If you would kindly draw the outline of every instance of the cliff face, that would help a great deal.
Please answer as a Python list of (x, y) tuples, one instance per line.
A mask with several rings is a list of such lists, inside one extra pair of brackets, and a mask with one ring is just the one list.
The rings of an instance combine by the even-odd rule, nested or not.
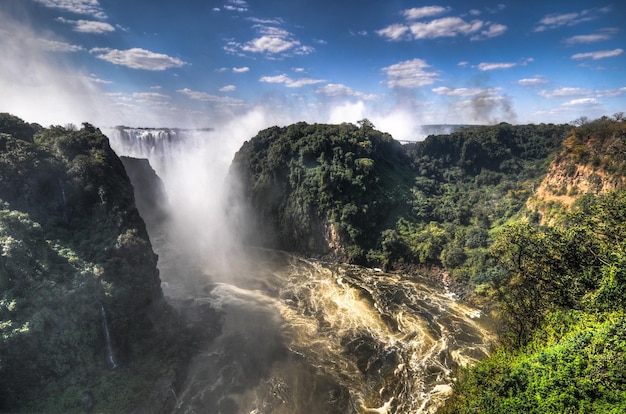
[(545, 178), (537, 188), (534, 197), (530, 199), (528, 204), (529, 208), (536, 208), (545, 215), (548, 205), (556, 203), (568, 208), (579, 196), (586, 194), (605, 194), (609, 192), (626, 188), (626, 122), (613, 121), (607, 118), (600, 119), (573, 129), (563, 143), (562, 149), (552, 162)]
[(162, 299), (156, 256), (153, 252), (144, 223), (135, 206), (132, 187), (122, 163), (109, 146), (107, 138), (87, 123), (79, 130), (69, 130), (61, 127), (35, 128), (0, 113), (3, 120), (9, 118), (13, 123), (0, 122), (4, 128), (0, 134), (0, 410), (46, 410), (46, 400), (61, 411), (70, 411), (80, 406), (81, 394), (86, 405), (95, 398), (101, 402), (108, 397), (98, 388), (100, 375), (112, 365), (129, 366), (137, 359), (152, 353), (157, 334), (154, 323), (169, 311)]
[(152, 235), (152, 229), (157, 230), (167, 220), (168, 216), (167, 210), (168, 202), (163, 181), (159, 177), (154, 170), (147, 159), (143, 159), (131, 157), (121, 156), (120, 158), (131, 182), (134, 188), (135, 203), (140, 214)]
[(283, 128), (276, 127), (265, 130), (244, 144), (235, 156), (230, 171), (231, 177), (236, 177), (241, 186), (239, 193), (246, 208), (255, 219), (248, 236), (264, 235), (251, 242), (282, 249), (320, 255), (328, 254), (354, 261), (363, 261), (366, 251), (374, 247), (379, 240), (381, 231), (394, 223), (399, 212), (405, 208), (410, 192), (410, 176), (405, 169), (410, 163), (400, 144), (388, 135), (373, 129), (368, 120), (360, 128), (352, 124), (326, 125), (299, 123)]

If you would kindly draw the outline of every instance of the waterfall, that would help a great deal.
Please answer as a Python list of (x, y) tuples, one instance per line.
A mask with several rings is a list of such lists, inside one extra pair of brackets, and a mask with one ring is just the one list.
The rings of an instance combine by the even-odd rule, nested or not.
[[(295, 414), (326, 413), (430, 414), (435, 412), (451, 392), (456, 367), (474, 363), (488, 354), (493, 338), (489, 330), (490, 321), (474, 309), (457, 302), (442, 288), (414, 275), (384, 272), (350, 265), (329, 264), (269, 250), (236, 248), (233, 255), (228, 249), (232, 235), (221, 201), (226, 174), (236, 148), (229, 148), (234, 138), (209, 131), (116, 128), (110, 132), (111, 145), (117, 154), (147, 159), (162, 180), (170, 203), (172, 218), (166, 225), (167, 236), (160, 244), (159, 267), (166, 297), (184, 299), (184, 310), (199, 315), (218, 315), (219, 322), (207, 319), (208, 326), (219, 325), (210, 341), (199, 345), (201, 350), (194, 355), (177, 396), (173, 414), (191, 412), (202, 406), (204, 412)], [(114, 365), (109, 333), (106, 329), (108, 361)], [(102, 307), (105, 330), (106, 316)]]
[(69, 224), (69, 218), (67, 208), (67, 199), (66, 195), (65, 188), (63, 181), (60, 177), (58, 181), (60, 189), (60, 193), (62, 202), (62, 212), (63, 220), (66, 225)]
[[(171, 243), (179, 250), (178, 256), (191, 254), (212, 262), (209, 266), (217, 266), (236, 244), (228, 224), (228, 213), (226, 209), (226, 177), (233, 155), (241, 144), (237, 138), (232, 136), (222, 136), (215, 131), (208, 129), (159, 129), (118, 127), (106, 131), (113, 149), (118, 155), (149, 160), (150, 165), (162, 181), (168, 202), (168, 226), (167, 235), (169, 239), (177, 239)], [(162, 251), (156, 245), (155, 251), (162, 258), (159, 262), (162, 280), (167, 281), (170, 276), (167, 270), (167, 264)], [(174, 272), (171, 277), (177, 277), (178, 272)], [(132, 183), (137, 187), (143, 183)]]
[(113, 369), (117, 368), (119, 366), (116, 360), (113, 350), (111, 337), (107, 317), (106, 312), (103, 305), (100, 304), (102, 319), (104, 337), (105, 337), (106, 352), (107, 362), (110, 368)]
[(151, 165), (163, 179), (167, 168), (172, 166), (180, 156), (189, 151), (193, 151), (198, 148), (200, 142), (205, 140), (210, 131), (205, 130), (172, 129), (134, 128), (117, 127), (106, 131), (112, 147), (117, 154), (137, 158), (144, 158), (149, 160)]

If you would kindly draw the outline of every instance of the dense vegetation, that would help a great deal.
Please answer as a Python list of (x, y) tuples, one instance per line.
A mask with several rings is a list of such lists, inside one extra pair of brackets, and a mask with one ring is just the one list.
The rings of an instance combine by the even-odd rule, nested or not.
[[(501, 344), (493, 355), (475, 367), (462, 370), (454, 394), (443, 411), (451, 413), (549, 412), (620, 413), (626, 410), (626, 228), (626, 192), (623, 165), (626, 141), (626, 124), (619, 113), (613, 120), (605, 117), (582, 125), (571, 131), (551, 168), (551, 173), (572, 179), (552, 182), (569, 188), (569, 195), (578, 195), (570, 208), (553, 201), (543, 204), (543, 214), (550, 217), (547, 225), (537, 225), (524, 220), (517, 220), (507, 224), (490, 247), (490, 252), (503, 270), (500, 276), (491, 281), (486, 291), (502, 326)], [(598, 185), (587, 187), (591, 192), (583, 195), (572, 182), (577, 182), (573, 170), (594, 171)], [(588, 186), (588, 176), (583, 185)]]
[[(497, 322), (500, 338), (493, 355), (473, 368), (460, 369), (454, 395), (442, 410), (449, 413), (556, 412), (623, 412), (626, 408), (626, 239), (626, 123), (619, 113), (612, 120), (606, 117), (577, 125), (540, 125), (467, 127), (449, 135), (429, 136), (425, 141), (399, 147), (365, 120), (360, 128), (347, 124), (337, 126), (300, 124), (263, 131), (238, 152), (231, 172), (243, 177), (243, 191), (250, 209), (259, 213), (266, 229), (277, 232), (280, 246), (294, 250), (322, 253), (337, 241), (327, 236), (334, 234), (345, 249), (345, 259), (371, 265), (440, 268), (468, 286), (469, 298), (489, 311)], [(322, 237), (311, 245), (308, 237)], [(305, 220), (315, 218), (315, 227)]]
[(330, 125), (310, 125), (303, 122), (283, 128), (275, 127), (263, 131), (244, 145), (236, 155), (230, 173), (236, 174), (242, 186), (242, 196), (248, 200), (248, 205), (258, 219), (259, 227), (254, 228), (253, 235), (267, 235), (268, 240), (262, 241), (275, 247), (298, 251), (322, 253), (336, 246), (336, 253), (353, 261), (364, 262), (368, 251), (372, 251), (379, 242), (377, 236), (409, 207), (410, 179), (409, 159), (398, 142), (394, 141), (390, 135), (376, 131), (368, 121), (363, 121), (360, 128), (352, 124)]
[[(106, 137), (90, 124), (84, 124), (82, 129), (59, 127), (44, 128), (26, 123), (9, 114), (0, 114), (0, 411), (83, 412), (96, 406), (99, 411), (130, 411), (147, 397), (154, 381), (167, 367), (166, 349), (172, 338), (157, 329), (173, 326), (169, 308), (162, 299), (156, 260), (143, 223), (134, 204), (132, 186), (120, 161), (110, 148)], [(105, 315), (115, 361), (122, 369), (111, 370), (104, 321)]]
[(275, 127), (261, 132), (242, 147), (235, 157), (231, 172), (241, 178), (243, 195), (251, 211), (256, 213), (263, 230), (253, 232), (273, 235), (276, 246), (292, 250), (322, 253), (337, 244), (343, 247), (340, 255), (354, 262), (378, 266), (405, 265), (445, 266), (454, 271), (457, 278), (477, 282), (487, 279), (493, 271), (486, 262), (491, 229), (518, 213), (547, 170), (548, 156), (559, 147), (570, 127), (565, 125), (514, 126), (507, 124), (485, 127), (471, 127), (446, 136), (432, 136), (418, 143), (402, 147), (388, 135), (375, 130), (369, 121), (364, 120), (359, 127), (351, 124), (333, 125), (312, 125), (300, 123), (284, 128)]
[(626, 407), (626, 190), (599, 196), (589, 195), (580, 198), (560, 222), (548, 227), (539, 228), (523, 222), (511, 223), (500, 235), (492, 247), (494, 255), (502, 254), (500, 261), (507, 271), (502, 278), (493, 284), (495, 300), (504, 329), (503, 344), (495, 354), (475, 367), (461, 372), (454, 397), (449, 401), (445, 412), (458, 413), (585, 412), (622, 413)]
[[(266, 129), (246, 143), (236, 155), (230, 173), (241, 184), (232, 195), (242, 198), (255, 223), (242, 222), (250, 242), (386, 268), (439, 269), (467, 286), (467, 298), (484, 307), (496, 319), (501, 340), (495, 345), (493, 355), (472, 368), (460, 368), (454, 394), (442, 411), (451, 413), (554, 412), (624, 412), (626, 408), (626, 123), (622, 114), (573, 125), (497, 125), (465, 128), (448, 135), (431, 136), (422, 142), (403, 146), (365, 120), (356, 125), (312, 125), (304, 123)], [(156, 261), (125, 170), (99, 130), (86, 123), (82, 129), (56, 126), (45, 128), (0, 113), (0, 411), (80, 412), (95, 400), (102, 411), (130, 411), (141, 402), (156, 379), (172, 382), (170, 366), (175, 339), (166, 332), (175, 322), (162, 299)], [(125, 370), (109, 370), (102, 312), (105, 308), (116, 357)], [(135, 162), (137, 171), (147, 168)]]

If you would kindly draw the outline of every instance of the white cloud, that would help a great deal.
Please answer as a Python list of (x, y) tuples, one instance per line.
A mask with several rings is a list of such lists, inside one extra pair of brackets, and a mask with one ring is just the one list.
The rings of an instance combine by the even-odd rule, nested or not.
[(115, 28), (110, 24), (105, 22), (88, 20), (70, 20), (60, 17), (56, 20), (74, 26), (73, 30), (77, 32), (86, 33), (100, 34), (110, 32), (114, 32)]
[(248, 67), (241, 67), (237, 68), (235, 67), (231, 70), (235, 73), (244, 73), (249, 71), (251, 69)]
[(469, 23), (458, 17), (447, 17), (445, 18), (438, 19), (425, 23), (421, 22), (413, 23), (410, 27), (412, 33), (415, 39), (447, 37), (455, 37), (458, 35), (467, 35), (475, 33), (481, 29), (484, 25), (484, 22), (480, 20), (474, 20)]
[(281, 83), (290, 88), (297, 88), (305, 86), (325, 82), (321, 79), (303, 78), (295, 80), (291, 78), (284, 74), (274, 76), (265, 76), (260, 78), (260, 81), (266, 83)]
[(98, 0), (34, 0), (37, 2), (48, 8), (56, 8), (78, 14), (91, 16), (98, 19), (103, 20), (108, 17), (100, 5)]
[(291, 80), (287, 75), (283, 74), (282, 75), (272, 76), (265, 76), (260, 78), (261, 83), (262, 82), (271, 83), (285, 83)]
[(604, 50), (585, 53), (580, 53), (572, 55), (571, 58), (575, 60), (592, 58), (590, 59), (595, 60), (606, 58), (618, 56), (624, 53), (623, 49), (618, 48), (613, 50)]
[(94, 74), (91, 74), (86, 78), (90, 81), (97, 84), (111, 84), (114, 82), (110, 81), (101, 79)]
[(508, 62), (500, 63), (495, 63), (483, 62), (478, 65), (479, 70), (484, 71), (495, 70), (504, 69), (508, 69), (517, 66), (517, 63)]
[(548, 83), (548, 80), (543, 77), (539, 76), (536, 76), (532, 78), (527, 78), (519, 79), (517, 83), (523, 86), (535, 86), (543, 84)]
[(597, 42), (606, 40), (610, 40), (619, 30), (616, 28), (605, 28), (596, 33), (584, 35), (578, 35), (569, 37), (564, 39), (564, 43), (569, 45), (580, 44), (585, 44)]
[(301, 42), (294, 38), (293, 34), (281, 28), (271, 26), (257, 25), (255, 27), (261, 36), (242, 44), (234, 41), (228, 42), (225, 48), (226, 52), (235, 53), (247, 52), (256, 53), (264, 53), (271, 57), (275, 55), (285, 56), (296, 55), (304, 55), (312, 53), (314, 49), (313, 47), (302, 45)]
[(333, 84), (331, 83), (319, 88), (316, 93), (325, 95), (331, 97), (356, 97), (361, 99), (368, 100), (374, 99), (377, 97), (375, 95), (367, 94), (357, 91), (343, 84)]
[(248, 11), (249, 7), (246, 1), (242, 0), (229, 0), (223, 7), (225, 10), (241, 12), (244, 12)]
[(579, 12), (575, 12), (556, 14), (550, 14), (543, 17), (538, 23), (534, 30), (536, 32), (540, 32), (551, 29), (554, 29), (565, 26), (573, 26), (583, 22), (594, 20), (601, 15), (610, 11), (610, 7), (602, 7), (604, 8), (588, 9)]
[(353, 96), (355, 91), (351, 88), (343, 84), (328, 84), (315, 91), (318, 93), (324, 94), (328, 96)]
[(424, 17), (427, 17), (436, 15), (441, 14), (449, 10), (449, 7), (435, 6), (423, 6), (425, 7), (414, 8), (408, 9), (403, 11), (402, 13), (407, 19), (414, 20), (420, 19)]
[(596, 90), (595, 93), (596, 97), (617, 97), (626, 94), (626, 87), (621, 87), (623, 88), (613, 89), (608, 89)]
[(46, 39), (39, 39), (39, 43), (45, 50), (53, 52), (76, 52), (86, 50), (82, 47), (77, 45), (73, 45), (68, 43), (54, 40)]
[(579, 18), (580, 14), (578, 13), (566, 13), (562, 14), (553, 14), (544, 16), (539, 22), (541, 24), (534, 31), (541, 31), (550, 28), (554, 28), (559, 27), (565, 25), (576, 24), (572, 22), (574, 22)]
[(236, 90), (237, 89), (235, 85), (225, 85), (218, 90), (221, 92), (231, 92)]
[(261, 37), (254, 39), (243, 45), (242, 50), (249, 52), (262, 53), (267, 52), (273, 54), (284, 52), (300, 44), (294, 40), (289, 40), (283, 37), (279, 37), (270, 35), (266, 35)]
[(597, 105), (599, 102), (594, 98), (580, 98), (582, 99), (577, 99), (571, 100), (567, 102), (562, 103), (561, 106), (569, 107), (570, 106), (592, 105)]
[(151, 92), (138, 92), (132, 94), (133, 98), (143, 100), (167, 100), (171, 98), (167, 95), (161, 93)]
[(389, 26), (376, 32), (380, 36), (388, 38), (390, 40), (396, 41), (399, 40), (410, 39), (411, 36), (407, 37), (410, 31), (409, 27), (403, 24), (393, 24)]
[(94, 48), (89, 52), (94, 53), (96, 57), (117, 65), (125, 66), (130, 68), (157, 71), (165, 70), (170, 68), (181, 67), (187, 63), (178, 58), (171, 57), (167, 55), (153, 52), (139, 48), (134, 48), (126, 50), (121, 50), (106, 48)]
[(626, 87), (611, 89), (600, 89), (594, 90), (585, 88), (569, 87), (564, 87), (551, 90), (542, 90), (537, 94), (547, 99), (560, 98), (585, 97), (580, 99), (576, 99), (569, 102), (581, 101), (581, 99), (604, 98), (618, 97), (626, 94)]
[[(508, 29), (505, 25), (476, 19), (469, 22), (459, 17), (447, 17), (436, 19), (429, 21), (412, 21), (416, 19), (408, 17), (413, 16), (439, 14), (434, 12), (436, 10), (447, 11), (448, 9), (431, 6), (424, 8), (409, 9), (404, 13), (408, 20), (403, 23), (394, 23), (376, 32), (380, 36), (384, 37), (392, 41), (416, 39), (428, 39), (446, 37), (470, 36), (470, 40), (478, 40), (490, 38), (502, 35)], [(434, 13), (431, 14), (425, 14), (430, 11)]]
[(469, 97), (481, 95), (491, 95), (496, 93), (500, 91), (500, 88), (458, 88), (438, 87), (431, 90), (438, 95), (454, 96), (457, 97)]
[(469, 64), (469, 62), (467, 61), (462, 61), (457, 64), (460, 67), (467, 67)]
[(479, 35), (476, 35), (470, 38), (470, 40), (478, 40), (496, 37), (502, 35), (509, 28), (506, 26), (501, 24), (493, 23), (489, 23), (486, 29), (481, 31)]
[(437, 80), (438, 73), (425, 70), (431, 67), (424, 60), (417, 58), (416, 59), (400, 62), (382, 69), (387, 75), (387, 85), (392, 88), (416, 88), (432, 84)]
[(226, 104), (240, 104), (242, 101), (229, 97), (222, 97), (214, 95), (199, 91), (195, 91), (188, 88), (182, 89), (176, 91), (189, 97), (191, 99), (200, 101), (205, 102), (219, 103)]
[(543, 90), (538, 93), (540, 97), (541, 96), (548, 99), (577, 96), (589, 95), (592, 91), (588, 89), (573, 87), (562, 87), (557, 89), (549, 90)]

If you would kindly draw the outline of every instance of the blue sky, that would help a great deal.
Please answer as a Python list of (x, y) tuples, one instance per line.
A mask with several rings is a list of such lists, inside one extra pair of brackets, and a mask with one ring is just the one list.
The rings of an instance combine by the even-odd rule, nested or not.
[(420, 124), (569, 122), (581, 116), (593, 118), (626, 110), (626, 5), (621, 1), (484, 1), (386, 1), (168, 0), (1, 0), (0, 5), (0, 110), (43, 125), (88, 122), (98, 125), (205, 127), (240, 119), (262, 127), (304, 120), (311, 122), (354, 122), (365, 117), (400, 140), (418, 138)]

